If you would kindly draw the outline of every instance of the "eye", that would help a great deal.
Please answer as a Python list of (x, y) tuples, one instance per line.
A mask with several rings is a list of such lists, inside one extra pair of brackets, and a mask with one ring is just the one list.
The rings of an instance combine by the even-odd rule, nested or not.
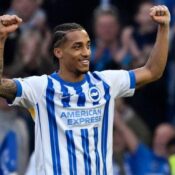
[(79, 44), (77, 44), (73, 46), (74, 47), (72, 48), (77, 50), (81, 48), (81, 45)]

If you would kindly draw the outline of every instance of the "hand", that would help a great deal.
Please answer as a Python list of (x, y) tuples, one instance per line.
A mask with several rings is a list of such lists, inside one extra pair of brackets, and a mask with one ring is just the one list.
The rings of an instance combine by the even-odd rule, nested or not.
[(163, 5), (157, 5), (159, 6), (155, 6), (150, 9), (150, 15), (153, 20), (154, 21), (160, 25), (169, 25), (170, 21), (170, 13), (167, 7)]
[(132, 37), (133, 29), (132, 27), (127, 27), (125, 28), (124, 28), (123, 32), (122, 30), (121, 41), (123, 46), (128, 46), (130, 43)]
[(19, 26), (22, 21), (22, 19), (15, 15), (2, 15), (4, 16), (0, 16), (0, 38), (1, 40), (5, 40), (7, 38), (8, 34), (15, 31)]

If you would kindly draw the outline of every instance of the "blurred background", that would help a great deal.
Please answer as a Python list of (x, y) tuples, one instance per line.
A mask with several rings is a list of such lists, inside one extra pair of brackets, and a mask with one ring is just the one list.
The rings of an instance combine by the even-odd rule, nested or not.
[[(149, 16), (149, 9), (156, 4), (163, 4), (167, 5), (171, 13), (170, 36), (170, 45), (168, 62), (163, 77), (159, 80), (144, 87), (136, 91), (134, 97), (116, 100), (115, 118), (114, 123), (113, 146), (114, 152), (113, 156), (114, 170), (114, 175), (175, 175), (175, 0), (154, 0), (150, 1), (140, 0), (38, 0), (0, 0), (0, 15), (7, 14), (15, 14), (22, 18), (23, 22), (19, 29), (8, 37), (5, 47), (4, 64), (4, 77), (8, 78), (19, 77), (25, 77), (33, 75), (49, 74), (55, 71), (56, 67), (52, 60), (51, 46), (52, 32), (56, 25), (67, 22), (75, 22), (79, 23), (85, 27), (90, 36), (92, 41), (91, 71), (100, 71), (110, 69), (122, 69), (129, 70), (144, 65), (147, 60), (155, 41), (157, 29), (156, 24), (152, 22)], [(0, 174), (7, 175), (15, 172), (20, 175), (34, 175), (33, 169), (34, 165), (32, 156), (34, 149), (34, 123), (29, 113), (26, 109), (15, 107), (9, 107), (4, 99), (0, 99)]]

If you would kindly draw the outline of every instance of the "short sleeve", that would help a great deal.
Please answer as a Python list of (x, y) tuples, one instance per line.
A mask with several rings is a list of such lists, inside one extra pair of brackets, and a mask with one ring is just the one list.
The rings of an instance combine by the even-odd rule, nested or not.
[(34, 76), (26, 78), (20, 78), (14, 79), (15, 82), (17, 87), (17, 91), (15, 100), (12, 103), (12, 105), (16, 105), (24, 107), (29, 108), (33, 106), (38, 103), (38, 101), (42, 95), (46, 86), (47, 80), (47, 76), (45, 75), (41, 76)]
[(103, 80), (109, 84), (112, 90), (112, 95), (115, 97), (125, 97), (132, 96), (134, 94), (136, 83), (135, 75), (134, 71), (118, 70), (105, 70), (107, 71), (97, 72), (96, 72)]

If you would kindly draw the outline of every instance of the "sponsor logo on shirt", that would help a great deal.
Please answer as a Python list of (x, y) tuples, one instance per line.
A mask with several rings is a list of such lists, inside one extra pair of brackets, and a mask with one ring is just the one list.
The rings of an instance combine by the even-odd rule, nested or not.
[(101, 107), (99, 108), (90, 109), (74, 110), (65, 110), (61, 112), (61, 116), (60, 116), (61, 118), (64, 122), (65, 123), (70, 126), (79, 126), (77, 125), (81, 126), (90, 124), (95, 123), (93, 124), (97, 123), (96, 124), (100, 122), (102, 118), (103, 114), (102, 108)]

